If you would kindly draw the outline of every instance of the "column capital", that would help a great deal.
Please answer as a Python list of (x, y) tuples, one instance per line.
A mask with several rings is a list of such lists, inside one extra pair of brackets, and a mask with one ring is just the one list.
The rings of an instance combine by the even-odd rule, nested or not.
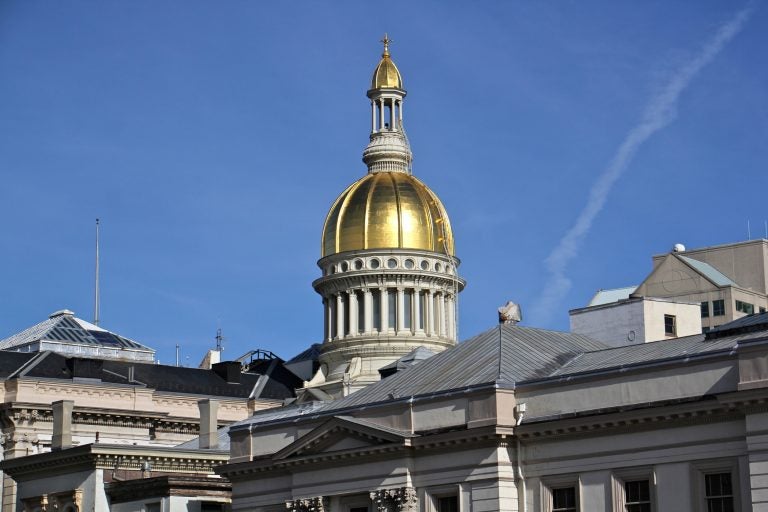
[(404, 487), (400, 488), (376, 490), (370, 492), (370, 497), (379, 512), (415, 512), (418, 508), (418, 496), (415, 488), (411, 487)]
[(328, 497), (320, 496), (318, 497), (306, 498), (302, 499), (286, 501), (286, 509), (292, 512), (327, 512), (329, 509)]

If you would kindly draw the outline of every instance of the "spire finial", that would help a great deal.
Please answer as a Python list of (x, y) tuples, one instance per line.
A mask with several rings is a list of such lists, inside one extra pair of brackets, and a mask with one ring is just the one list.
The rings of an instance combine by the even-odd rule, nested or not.
[(387, 33), (385, 33), (384, 38), (380, 41), (382, 42), (384, 46), (384, 50), (382, 56), (382, 57), (386, 57), (389, 56), (389, 45), (392, 41), (393, 40), (389, 39)]

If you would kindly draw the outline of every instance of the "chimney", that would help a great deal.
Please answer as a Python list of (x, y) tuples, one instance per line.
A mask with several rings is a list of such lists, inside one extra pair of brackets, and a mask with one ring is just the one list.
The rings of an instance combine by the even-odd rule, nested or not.
[(52, 403), (53, 417), (53, 432), (51, 448), (54, 451), (66, 449), (72, 447), (72, 414), (74, 403), (72, 400), (61, 400)]
[(212, 370), (228, 383), (239, 384), (242, 370), (242, 365), (236, 361), (228, 361), (217, 363), (212, 365)]
[(510, 301), (498, 308), (499, 324), (507, 324), (514, 325), (522, 320), (522, 314), (520, 305)]
[(215, 400), (208, 399), (198, 400), (198, 405), (200, 413), (200, 426), (199, 449), (218, 449), (217, 421), (217, 417), (219, 402)]

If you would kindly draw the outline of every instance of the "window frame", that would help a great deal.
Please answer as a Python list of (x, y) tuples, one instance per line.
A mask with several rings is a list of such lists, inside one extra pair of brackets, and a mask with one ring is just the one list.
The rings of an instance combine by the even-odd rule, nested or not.
[[(723, 299), (716, 299), (712, 301), (712, 317), (725, 316), (726, 313), (725, 300)], [(718, 305), (721, 307), (720, 312), (718, 312)]]
[(619, 511), (626, 512), (626, 483), (646, 480), (649, 484), (649, 492), (650, 508), (651, 512), (657, 511), (656, 480), (655, 474), (652, 467), (639, 467), (621, 470), (614, 472), (612, 476), (613, 484), (613, 494), (614, 510)]
[(708, 301), (701, 301), (700, 304), (700, 308), (701, 318), (709, 318), (710, 316), (710, 302)]
[[(664, 328), (665, 336), (672, 337), (677, 337), (677, 328), (676, 315), (664, 314)], [(671, 326), (671, 330), (668, 329), (668, 320), (670, 320)]]
[(428, 488), (425, 490), (424, 503), (424, 512), (439, 512), (438, 501), (440, 498), (455, 497), (457, 506), (457, 512), (462, 512), (461, 495), (461, 488), (459, 484), (453, 484), (438, 487)]
[(540, 494), (541, 508), (542, 512), (554, 512), (554, 505), (553, 500), (554, 496), (552, 491), (556, 489), (569, 488), (574, 488), (575, 492), (575, 511), (578, 512), (581, 510), (581, 497), (580, 482), (578, 477), (573, 475), (567, 475), (558, 477), (546, 477), (542, 478), (540, 486)]
[(731, 478), (733, 506), (733, 511), (741, 511), (741, 491), (739, 465), (737, 460), (729, 459), (693, 463), (692, 467), (694, 474), (692, 489), (694, 493), (694, 498), (693, 503), (697, 503), (701, 511), (708, 511), (706, 492), (706, 476), (714, 474), (730, 473)]

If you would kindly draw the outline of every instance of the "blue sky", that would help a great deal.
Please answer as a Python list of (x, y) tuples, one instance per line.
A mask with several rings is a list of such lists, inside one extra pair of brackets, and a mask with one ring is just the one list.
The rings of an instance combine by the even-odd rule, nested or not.
[[(366, 171), (360, 159), (369, 131), (369, 105), (365, 94), (386, 30), (408, 94), (403, 112), (414, 154), (414, 172), (441, 197), (453, 222), (461, 273), (469, 284), (460, 299), (460, 337), (466, 338), (496, 324), (496, 308), (509, 299), (521, 303), (526, 325), (567, 330), (569, 309), (585, 305), (596, 289), (635, 285), (650, 271), (651, 255), (668, 251), (677, 241), (695, 247), (746, 239), (749, 220), (753, 239), (765, 235), (768, 146), (768, 8), (763, 3), (707, 1), (669, 2), (268, 2), (142, 1), (42, 2), (22, 0), (0, 2), (0, 278), (0, 338), (29, 327), (64, 307), (92, 320), (94, 218), (101, 217), (102, 326), (156, 348), (161, 362), (172, 363), (177, 342), (184, 362), (196, 366), (221, 326), (225, 337), (225, 357), (234, 358), (253, 348), (266, 348), (288, 358), (322, 337), (321, 301), (313, 290), (323, 218), (337, 194)], [(667, 103), (661, 124), (637, 144), (577, 242), (562, 252), (563, 242), (590, 201), (590, 192), (656, 102), (707, 49), (712, 50)], [(562, 256), (554, 273), (552, 253)]]

